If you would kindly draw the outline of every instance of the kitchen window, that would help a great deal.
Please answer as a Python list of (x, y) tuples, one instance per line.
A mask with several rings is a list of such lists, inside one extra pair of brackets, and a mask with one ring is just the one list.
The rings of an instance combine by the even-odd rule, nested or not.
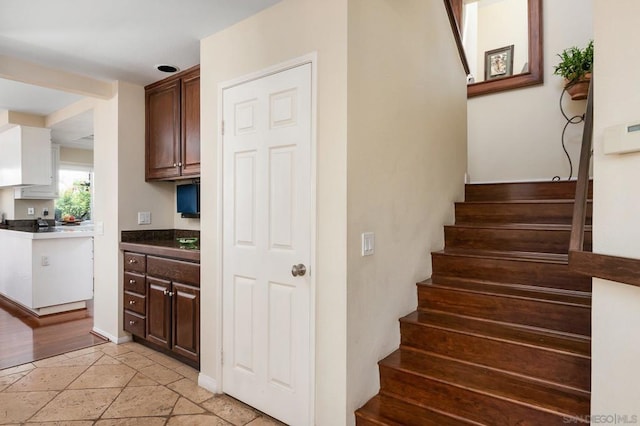
[(93, 168), (88, 166), (61, 164), (59, 170), (58, 180), (59, 196), (55, 203), (55, 220), (62, 220), (66, 217), (72, 216), (77, 220), (87, 221), (92, 219), (93, 197)]

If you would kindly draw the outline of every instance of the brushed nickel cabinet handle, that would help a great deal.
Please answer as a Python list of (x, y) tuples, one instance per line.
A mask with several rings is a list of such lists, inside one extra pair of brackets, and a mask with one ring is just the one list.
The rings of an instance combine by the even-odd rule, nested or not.
[(136, 324), (136, 321), (130, 320), (129, 322), (129, 326), (130, 325), (132, 326)]
[(134, 300), (130, 300), (129, 303), (131, 305), (135, 305), (136, 301)]

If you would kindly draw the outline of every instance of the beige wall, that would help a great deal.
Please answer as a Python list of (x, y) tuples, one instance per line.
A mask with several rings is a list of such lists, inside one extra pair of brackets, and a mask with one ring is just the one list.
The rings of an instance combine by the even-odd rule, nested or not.
[[(148, 229), (164, 229), (173, 227), (173, 185), (160, 183), (145, 183), (144, 178), (144, 88), (118, 81), (116, 96), (108, 101), (97, 101), (94, 111), (94, 154), (99, 160), (94, 163), (95, 182), (94, 221), (98, 230), (94, 239), (94, 299), (95, 303), (94, 328), (113, 340), (123, 339), (127, 335), (122, 330), (122, 256), (118, 246), (121, 230)], [(150, 211), (152, 215), (152, 225), (137, 225), (137, 211)]]
[(218, 280), (218, 187), (218, 88), (220, 83), (243, 76), (315, 51), (318, 55), (317, 144), (317, 257), (315, 262), (317, 323), (316, 328), (316, 425), (339, 425), (344, 423), (346, 416), (346, 248), (346, 57), (347, 53), (346, 30), (347, 5), (345, 0), (284, 0), (274, 6), (230, 28), (203, 40), (201, 44), (201, 116), (210, 118), (202, 121), (202, 227), (202, 317), (201, 338), (202, 346), (201, 369), (204, 376), (219, 380), (219, 313), (216, 308), (220, 284)]
[[(560, 112), (558, 104), (563, 85), (562, 78), (553, 74), (553, 68), (558, 62), (557, 54), (566, 48), (576, 45), (583, 47), (593, 38), (592, 21), (592, 0), (564, 0), (560, 1), (545, 1), (543, 6), (544, 74), (544, 85), (473, 98), (468, 101), (468, 152), (469, 160), (468, 171), (472, 182), (514, 181), (519, 180), (549, 180), (557, 175), (567, 179), (569, 172), (569, 167), (561, 145), (561, 134), (565, 121)], [(582, 131), (582, 125), (572, 125), (566, 135), (567, 148), (576, 164)], [(570, 101), (565, 94), (565, 105), (568, 114), (575, 115), (584, 113), (585, 101)]]
[[(640, 222), (640, 200), (637, 195), (637, 183), (640, 178), (640, 153), (617, 155), (603, 155), (603, 132), (607, 127), (640, 120), (640, 82), (637, 77), (640, 58), (633, 54), (640, 31), (635, 19), (640, 13), (640, 3), (636, 0), (621, 0), (613, 3), (603, 0), (595, 0), (594, 15), (594, 26), (596, 57), (594, 74), (595, 78), (594, 177), (594, 221), (593, 228), (594, 252), (640, 259)], [(594, 278), (592, 306), (592, 392), (591, 411), (593, 415), (636, 415), (640, 421), (640, 388), (637, 384), (640, 380), (640, 341), (637, 330), (640, 323), (640, 288)]]
[[(417, 308), (415, 283), (431, 276), (430, 251), (443, 249), (443, 223), (453, 223), (453, 202), (463, 198), (464, 174), (466, 170), (466, 94), (465, 77), (442, 2), (366, 0), (350, 0), (348, 28), (348, 220), (347, 256), (348, 262), (348, 386), (347, 424), (354, 424), (353, 412), (380, 389), (377, 361), (398, 348), (400, 338), (398, 319)], [(375, 255), (361, 257), (361, 233), (375, 232)]]
[(60, 163), (83, 165), (92, 166), (93, 164), (93, 150), (73, 148), (62, 146), (60, 148)]
[(0, 191), (0, 214), (4, 214), (6, 219), (14, 219), (15, 214), (14, 193), (14, 188), (2, 188)]

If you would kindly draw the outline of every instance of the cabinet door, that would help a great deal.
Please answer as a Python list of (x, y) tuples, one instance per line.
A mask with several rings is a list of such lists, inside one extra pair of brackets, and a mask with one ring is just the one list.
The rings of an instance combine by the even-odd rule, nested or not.
[(59, 195), (58, 183), (59, 161), (60, 150), (59, 145), (51, 144), (51, 185), (38, 185), (21, 188), (16, 188), (14, 196), (15, 199), (57, 199)]
[(171, 304), (170, 289), (171, 285), (169, 281), (152, 277), (147, 277), (147, 339), (151, 342), (169, 348), (171, 347)]
[(181, 156), (181, 174), (184, 176), (192, 176), (200, 174), (200, 75), (198, 69), (184, 76), (182, 80), (182, 133)]
[(146, 180), (163, 179), (179, 176), (180, 124), (180, 80), (175, 80), (147, 90), (146, 95), (146, 171), (145, 175)]
[(172, 315), (173, 323), (173, 351), (179, 354), (195, 361), (199, 361), (200, 343), (200, 289), (187, 285), (173, 282), (173, 311)]

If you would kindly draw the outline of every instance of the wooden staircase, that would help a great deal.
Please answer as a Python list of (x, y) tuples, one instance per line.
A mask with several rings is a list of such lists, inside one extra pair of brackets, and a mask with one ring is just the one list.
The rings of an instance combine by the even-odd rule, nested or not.
[[(570, 423), (587, 423), (590, 410), (590, 393), (591, 279), (568, 271), (567, 258), (575, 182), (530, 183), (466, 185), (466, 203), (456, 203), (456, 225), (445, 227), (445, 249), (432, 254), (433, 272), (432, 278), (418, 283), (418, 310), (400, 319), (401, 347), (379, 363), (381, 387), (380, 392), (356, 412), (357, 425), (560, 425)], [(591, 246), (591, 235), (589, 227), (585, 237), (585, 246)], [(592, 217), (589, 204), (588, 221)]]

